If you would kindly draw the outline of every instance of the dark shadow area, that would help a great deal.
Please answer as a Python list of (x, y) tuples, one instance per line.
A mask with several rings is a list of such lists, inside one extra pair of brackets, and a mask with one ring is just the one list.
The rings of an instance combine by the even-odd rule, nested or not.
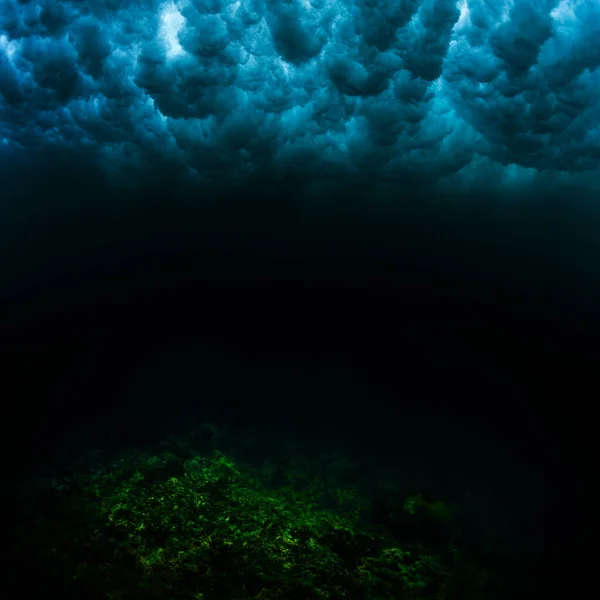
[(171, 197), (163, 187), (147, 198), (114, 197), (101, 209), (102, 194), (88, 197), (88, 213), (78, 211), (86, 185), (52, 197), (33, 189), (34, 205), (15, 205), (5, 252), (2, 314), (3, 437), (11, 479), (19, 480), (69, 462), (84, 448), (154, 445), (177, 420), (212, 420), (259, 444), (268, 431), (286, 432), (305, 441), (318, 437), (346, 438), (356, 452), (372, 454), (374, 461), (422, 464), (430, 479), (456, 490), (466, 481), (489, 479), (496, 500), (509, 506), (518, 499), (515, 517), (522, 538), (512, 542), (530, 548), (537, 560), (567, 569), (578, 555), (585, 523), (584, 485), (593, 438), (591, 417), (597, 382), (597, 315), (593, 313), (594, 280), (573, 268), (577, 239), (564, 229), (565, 214), (578, 224), (583, 211), (549, 207), (545, 222), (537, 221), (537, 208), (490, 211), (437, 209), (432, 199), (407, 200), (404, 209), (370, 208), (367, 190), (330, 198), (319, 209), (294, 181), (275, 186), (259, 181), (254, 188), (217, 192), (193, 209), (190, 196)]

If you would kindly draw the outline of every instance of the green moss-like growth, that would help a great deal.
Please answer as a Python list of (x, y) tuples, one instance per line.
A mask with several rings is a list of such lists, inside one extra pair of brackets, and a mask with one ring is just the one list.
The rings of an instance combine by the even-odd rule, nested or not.
[(307, 600), (329, 598), (420, 600), (446, 600), (452, 582), (451, 564), (417, 540), (400, 542), (370, 519), (372, 508), (368, 499), (351, 486), (340, 486), (329, 478), (309, 477), (300, 465), (290, 463), (278, 476), (272, 463), (257, 467), (239, 464), (215, 449), (203, 454), (180, 456), (167, 452), (157, 455), (130, 453), (91, 473), (79, 473), (62, 482), (36, 489), (34, 506), (42, 507), (27, 528), (31, 534), (22, 538), (23, 549), (46, 565), (47, 575), (61, 581), (69, 594), (87, 599), (106, 598), (113, 600), (162, 599), (177, 600)]

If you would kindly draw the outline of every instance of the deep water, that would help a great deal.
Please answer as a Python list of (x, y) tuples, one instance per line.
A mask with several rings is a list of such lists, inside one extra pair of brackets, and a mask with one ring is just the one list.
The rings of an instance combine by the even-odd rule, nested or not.
[[(147, 196), (110, 196), (103, 184), (60, 187), (50, 173), (14, 199), (3, 256), (2, 351), (4, 469), (8, 482), (28, 482), (72, 472), (74, 462), (86, 469), (90, 449), (116, 457), (123, 447), (154, 453), (169, 435), (185, 436), (208, 421), (227, 433), (224, 451), (239, 460), (276, 460), (292, 450), (319, 464), (320, 456), (332, 450), (355, 462), (354, 482), (392, 475), (404, 490), (446, 503), (461, 520), (475, 553), (496, 549), (502, 584), (494, 591), (469, 580), (460, 597), (552, 597), (562, 588), (543, 574), (553, 567), (567, 572), (581, 551), (585, 524), (585, 481), (593, 438), (590, 404), (597, 388), (595, 282), (578, 261), (594, 259), (589, 247), (584, 254), (565, 222), (584, 231), (594, 225), (592, 210), (567, 204), (560, 197), (503, 206), (479, 197), (454, 206), (451, 198), (407, 197), (395, 206), (396, 197), (341, 183), (317, 203), (299, 181), (261, 182), (194, 198), (177, 196), (164, 187)], [(34, 558), (18, 566), (36, 573), (39, 568)], [(16, 524), (26, 529), (26, 514)]]

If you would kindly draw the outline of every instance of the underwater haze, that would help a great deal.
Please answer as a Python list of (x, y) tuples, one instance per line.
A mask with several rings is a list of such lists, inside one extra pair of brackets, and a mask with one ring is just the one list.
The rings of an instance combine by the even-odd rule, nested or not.
[(68, 599), (155, 600), (485, 600), (574, 596), (584, 572), (564, 592), (557, 577), (576, 568), (588, 528), (585, 480), (592, 474), (600, 318), (600, 4), (597, 0), (0, 0), (0, 391), (7, 490), (15, 500), (8, 563), (24, 598), (54, 592)]

